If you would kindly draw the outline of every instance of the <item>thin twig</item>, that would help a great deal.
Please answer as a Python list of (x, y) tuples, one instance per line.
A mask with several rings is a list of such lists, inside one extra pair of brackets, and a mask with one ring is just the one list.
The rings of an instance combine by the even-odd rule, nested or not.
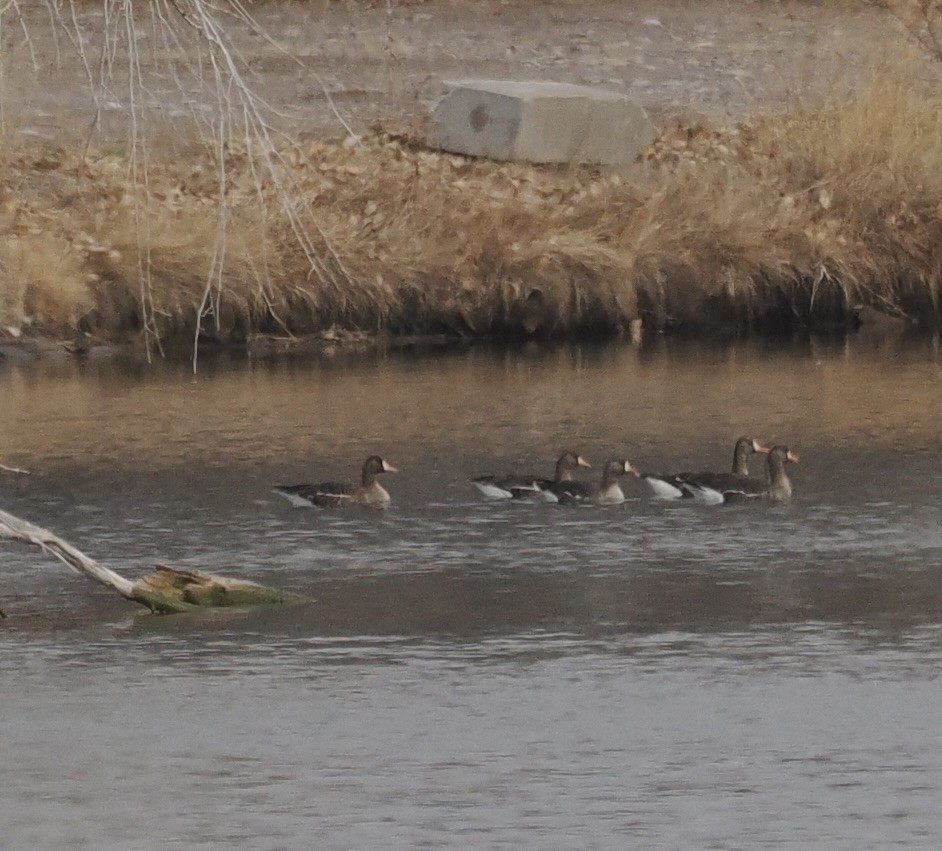
[[(234, 137), (241, 135), (251, 180), (255, 183), (266, 223), (267, 200), (274, 194), (309, 267), (304, 297), (314, 300), (316, 291), (331, 292), (339, 299), (346, 297), (354, 278), (318, 221), (282, 154), (284, 148), (281, 131), (274, 129), (271, 118), (279, 114), (246, 80), (250, 64), (223, 25), (223, 18), (238, 20), (316, 79), (333, 113), (351, 139), (360, 141), (334, 102), (323, 79), (268, 34), (241, 0), (155, 0), (146, 4), (125, 0), (103, 0), (101, 47), (96, 69), (90, 55), (92, 40), (73, 0), (44, 0), (55, 28), (66, 33), (92, 91), (94, 111), (86, 144), (86, 153), (107, 109), (113, 103), (123, 104), (128, 123), (129, 210), (136, 224), (138, 297), (142, 331), (149, 359), (155, 349), (162, 354), (161, 326), (164, 309), (158, 302), (157, 267), (152, 251), (155, 234), (163, 219), (151, 190), (150, 114), (166, 100), (158, 88), (169, 78), (180, 92), (197, 132), (212, 145), (217, 167), (218, 214), (216, 235), (197, 308), (193, 358), (195, 370), (200, 327), (212, 316), (219, 327), (224, 299), (228, 297), (225, 275), (230, 244), (227, 235), (231, 213), (228, 195), (236, 183), (228, 165)], [(0, 10), (13, 9), (27, 34), (19, 0), (0, 0)], [(285, 327), (270, 297), (261, 298), (275, 322)], [(138, 37), (147, 27), (151, 48), (146, 64), (141, 53), (147, 43)], [(206, 98), (215, 101), (212, 111), (205, 110)]]

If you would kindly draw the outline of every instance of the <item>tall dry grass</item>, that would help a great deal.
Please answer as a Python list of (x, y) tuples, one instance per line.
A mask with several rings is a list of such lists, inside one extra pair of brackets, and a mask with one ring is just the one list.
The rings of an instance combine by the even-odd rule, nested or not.
[[(724, 129), (695, 125), (670, 127), (635, 166), (619, 170), (543, 167), (475, 161), (425, 150), (416, 140), (377, 133), (359, 143), (295, 142), (275, 137), (228, 44), (216, 8), (198, 0), (144, 5), (105, 0), (108, 61), (96, 83), (88, 55), (84, 64), (97, 97), (123, 95), (135, 130), (125, 151), (64, 150), (51, 145), (5, 150), (0, 164), (0, 326), (14, 334), (30, 329), (111, 339), (139, 336), (159, 341), (200, 336), (232, 341), (261, 333), (287, 335), (342, 329), (401, 333), (518, 334), (619, 333), (637, 318), (657, 329), (741, 331), (761, 326), (847, 322), (858, 305), (871, 305), (893, 315), (934, 322), (938, 319), (942, 206), (940, 103), (931, 88), (916, 89), (911, 76), (887, 71), (855, 98)], [(188, 149), (163, 157), (142, 131), (148, 91), (136, 71), (144, 67), (133, 41), (120, 41), (121, 29), (149, 28), (155, 47), (175, 61), (193, 52), (184, 36), (208, 38), (192, 83), (210, 95), (210, 109), (193, 109), (199, 134)], [(46, 1), (63, 30), (82, 45), (60, 2)], [(227, 0), (246, 26), (253, 21), (236, 0)]]
[(845, 301), (871, 304), (892, 313), (936, 321), (939, 307), (942, 207), (942, 113), (936, 92), (916, 90), (911, 78), (894, 71), (878, 77), (863, 96), (845, 104), (811, 112), (796, 112), (780, 122), (757, 127), (757, 153), (760, 164), (759, 178), (772, 177), (786, 202), (803, 216), (802, 230), (810, 252), (810, 265), (801, 270), (805, 278), (829, 280), (832, 293), (839, 286)]

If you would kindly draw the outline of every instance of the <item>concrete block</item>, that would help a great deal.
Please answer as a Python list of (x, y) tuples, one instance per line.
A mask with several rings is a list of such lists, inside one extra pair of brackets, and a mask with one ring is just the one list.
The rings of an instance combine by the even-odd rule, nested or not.
[(643, 108), (622, 94), (592, 87), (550, 82), (525, 82), (465, 79), (444, 82), (447, 92), (432, 113), (428, 138), (429, 145), (451, 152), (502, 160), (525, 160), (538, 163), (577, 163), (624, 164), (633, 160), (639, 152), (653, 141), (655, 129)]

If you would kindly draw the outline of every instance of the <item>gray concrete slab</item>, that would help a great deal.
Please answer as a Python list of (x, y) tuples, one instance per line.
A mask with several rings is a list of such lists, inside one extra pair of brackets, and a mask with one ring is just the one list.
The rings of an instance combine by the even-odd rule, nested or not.
[(655, 137), (655, 128), (642, 107), (623, 94), (599, 88), (552, 82), (465, 79), (444, 82), (447, 92), (431, 115), (428, 137), (429, 145), (451, 152), (503, 160), (523, 160), (540, 163), (593, 163), (617, 165), (631, 162)]

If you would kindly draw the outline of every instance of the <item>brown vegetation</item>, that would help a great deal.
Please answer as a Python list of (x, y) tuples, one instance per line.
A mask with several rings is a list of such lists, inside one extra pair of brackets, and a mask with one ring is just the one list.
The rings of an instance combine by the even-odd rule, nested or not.
[[(253, 170), (245, 153), (229, 151), (225, 166), (233, 182), (225, 195), (226, 257), (216, 282), (207, 290), (207, 263), (217, 243), (221, 215), (215, 164), (205, 152), (198, 160), (151, 163), (147, 197), (131, 182), (123, 156), (49, 150), (23, 152), (3, 164), (3, 214), (7, 236), (0, 247), (0, 320), (7, 329), (31, 327), (63, 334), (76, 329), (107, 338), (138, 332), (148, 316), (161, 337), (192, 333), (202, 304), (203, 332), (229, 339), (260, 333), (310, 333), (336, 328), (454, 334), (616, 332), (636, 317), (655, 327), (743, 329), (764, 323), (843, 322), (860, 303), (919, 320), (937, 318), (942, 270), (942, 117), (937, 103), (887, 76), (854, 101), (724, 129), (680, 125), (663, 134), (636, 166), (626, 170), (567, 169), (476, 161), (426, 150), (411, 140), (377, 133), (358, 146), (313, 141), (283, 150), (286, 183), (303, 202), (320, 243), (309, 246), (320, 259), (316, 273), (280, 203), (282, 189)], [(146, 252), (140, 249), (145, 214)]]
[[(30, 331), (108, 340), (144, 335), (150, 342), (200, 336), (235, 342), (260, 334), (283, 335), (352, 331), (455, 335), (619, 333), (636, 319), (653, 328), (736, 332), (768, 325), (846, 323), (861, 304), (895, 315), (933, 323), (939, 316), (942, 130), (937, 96), (918, 91), (903, 73), (885, 73), (855, 97), (724, 128), (689, 121), (668, 128), (635, 165), (626, 169), (562, 168), (476, 161), (426, 150), (418, 136), (376, 131), (364, 140), (284, 142), (276, 144), (235, 64), (217, 80), (217, 131), (171, 156), (133, 135), (125, 149), (91, 151), (47, 143), (31, 149), (9, 148), (0, 160), (0, 326), (12, 335)], [(186, 34), (213, 30), (223, 38), (209, 7), (194, 0), (181, 26)], [(907, 29), (917, 42), (919, 21), (938, 19), (931, 2)], [(172, 13), (154, 24), (177, 39)], [(135, 110), (147, 91), (131, 87), (128, 97)], [(243, 119), (234, 133), (225, 114), (241, 110)], [(230, 60), (235, 53), (220, 39), (217, 56)], [(139, 61), (131, 40), (127, 61)]]

